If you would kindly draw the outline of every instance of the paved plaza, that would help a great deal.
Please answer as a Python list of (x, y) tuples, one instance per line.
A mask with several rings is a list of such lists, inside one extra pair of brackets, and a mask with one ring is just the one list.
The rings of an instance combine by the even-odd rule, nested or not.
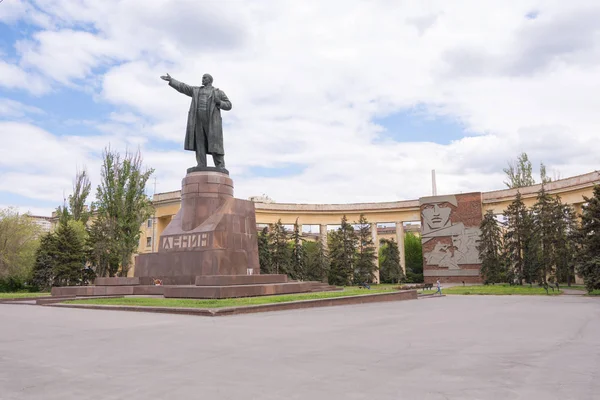
[(49, 400), (82, 399), (92, 400), (129, 399), (244, 399), (529, 399), (599, 399), (600, 392), (600, 299), (577, 296), (543, 297), (446, 296), (442, 298), (278, 312), (217, 318), (0, 304), (0, 400), (32, 399)]

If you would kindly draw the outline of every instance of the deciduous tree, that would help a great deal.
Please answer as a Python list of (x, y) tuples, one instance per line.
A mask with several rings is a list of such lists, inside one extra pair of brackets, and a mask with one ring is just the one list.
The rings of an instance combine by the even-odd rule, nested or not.
[(96, 200), (97, 218), (93, 225), (98, 225), (95, 230), (99, 234), (93, 236), (103, 238), (103, 243), (92, 242), (92, 246), (101, 246), (110, 256), (104, 257), (103, 264), (110, 265), (106, 258), (118, 258), (120, 275), (125, 277), (130, 268), (132, 257), (137, 249), (141, 232), (139, 226), (152, 215), (152, 208), (150, 200), (145, 193), (146, 184), (154, 169), (144, 169), (142, 165), (142, 157), (139, 151), (134, 154), (127, 152), (123, 158), (119, 153), (107, 148), (103, 154), (103, 163), (101, 171), (101, 182), (97, 189)]
[(40, 229), (27, 214), (20, 214), (15, 208), (8, 208), (4, 209), (0, 209), (0, 281), (12, 279), (12, 280), (25, 281), (30, 277), (31, 271), (35, 261), (35, 253), (39, 243), (39, 239)]
[(535, 181), (532, 175), (532, 165), (528, 158), (527, 154), (524, 152), (519, 155), (516, 163), (510, 162), (508, 168), (503, 169), (506, 175), (508, 180), (504, 182), (509, 188), (516, 188), (534, 185)]
[(420, 283), (424, 281), (423, 276), (423, 255), (421, 238), (411, 232), (405, 233), (404, 242), (406, 272), (406, 276), (407, 282), (414, 283)]

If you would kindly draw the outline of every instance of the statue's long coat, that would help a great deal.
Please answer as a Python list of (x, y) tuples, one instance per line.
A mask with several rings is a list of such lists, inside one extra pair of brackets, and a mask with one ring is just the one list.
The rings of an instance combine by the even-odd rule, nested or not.
[[(209, 126), (206, 128), (208, 145), (207, 154), (212, 154), (223, 155), (224, 151), (222, 125), (222, 120), (220, 110), (231, 110), (232, 105), (225, 93), (217, 88), (213, 88), (212, 92), (207, 99), (207, 103), (209, 107)], [(196, 86), (191, 86), (171, 78), (169, 85), (178, 91), (191, 97), (192, 101), (188, 115), (187, 126), (184, 148), (186, 150), (196, 151), (196, 125), (200, 126), (197, 108), (200, 87)], [(215, 98), (219, 98), (221, 102), (218, 108), (215, 103)]]

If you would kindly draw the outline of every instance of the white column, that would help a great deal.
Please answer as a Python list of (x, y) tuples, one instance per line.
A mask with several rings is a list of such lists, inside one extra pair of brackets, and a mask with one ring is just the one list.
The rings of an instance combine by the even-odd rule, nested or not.
[(396, 239), (400, 253), (400, 261), (401, 267), (405, 275), (406, 275), (405, 253), (404, 242), (404, 238), (405, 234), (403, 224), (403, 222), (396, 222)]
[(321, 224), (320, 227), (320, 239), (324, 248), (326, 249), (327, 247), (327, 225), (325, 224)]
[[(377, 224), (372, 222), (371, 227), (372, 239), (375, 245), (375, 254), (376, 256), (375, 263), (378, 267), (379, 266), (379, 242), (377, 232)], [(376, 283), (380, 283), (380, 276), (379, 269), (380, 268), (377, 268), (375, 272), (375, 281)]]

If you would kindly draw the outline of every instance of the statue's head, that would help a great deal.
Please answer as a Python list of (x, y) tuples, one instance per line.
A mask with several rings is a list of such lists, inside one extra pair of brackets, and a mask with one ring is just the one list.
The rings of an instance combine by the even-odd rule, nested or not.
[(202, 84), (205, 85), (205, 86), (213, 83), (213, 77), (209, 74), (204, 74), (202, 78)]

